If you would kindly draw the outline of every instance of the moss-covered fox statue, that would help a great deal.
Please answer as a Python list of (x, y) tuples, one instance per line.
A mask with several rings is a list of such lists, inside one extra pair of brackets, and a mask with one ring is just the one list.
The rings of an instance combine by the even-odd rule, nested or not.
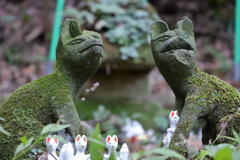
[[(187, 152), (186, 145), (183, 139), (188, 139), (195, 122), (199, 119), (203, 119), (207, 122), (202, 131), (202, 143), (207, 144), (211, 141), (213, 142), (222, 129), (225, 136), (234, 137), (232, 132), (233, 128), (237, 133), (240, 133), (240, 114), (238, 110), (240, 106), (240, 93), (235, 88), (216, 77), (205, 73), (199, 70), (198, 67), (196, 56), (197, 49), (195, 44), (192, 21), (185, 17), (183, 19), (177, 22), (175, 30), (169, 30), (168, 25), (163, 21), (157, 21), (153, 22), (150, 29), (151, 39), (151, 49), (156, 64), (159, 70), (173, 91), (176, 98), (175, 107), (180, 115), (180, 118), (175, 132), (171, 140), (169, 147), (185, 156)], [(222, 143), (231, 143), (230, 139), (222, 138), (218, 138), (215, 144)], [(227, 123), (225, 130), (222, 124), (226, 124)]]
[(42, 127), (50, 123), (55, 123), (63, 115), (66, 124), (72, 124), (67, 130), (73, 139), (79, 134), (83, 135), (85, 131), (81, 125), (79, 117), (74, 104), (73, 99), (85, 81), (97, 71), (101, 63), (103, 55), (102, 40), (100, 34), (90, 31), (85, 30), (82, 32), (79, 27), (80, 27), (77, 21), (73, 19), (67, 19), (64, 23), (62, 29), (56, 52), (56, 62), (54, 70), (51, 74), (44, 76), (21, 87), (10, 96), (3, 105), (0, 110), (0, 117), (5, 119), (6, 121), (2, 123), (4, 128), (11, 133), (10, 138), (0, 133), (0, 159), (4, 160), (8, 160), (12, 158), (17, 145), (20, 144), (19, 138), (25, 135), (29, 138), (33, 136), (34, 137), (40, 134)]

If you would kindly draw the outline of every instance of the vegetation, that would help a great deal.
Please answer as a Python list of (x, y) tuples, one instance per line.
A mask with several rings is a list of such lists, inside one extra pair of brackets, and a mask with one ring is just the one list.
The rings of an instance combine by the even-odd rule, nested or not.
[[(47, 60), (48, 46), (50, 39), (50, 27), (53, 20), (53, 11), (55, 3), (46, 0), (35, 3), (30, 3), (30, 0), (25, 0), (25, 3), (15, 5), (6, 1), (0, 3), (2, 9), (2, 13), (0, 17), (0, 27), (2, 30), (0, 37), (0, 69), (0, 93), (11, 92), (20, 86), (45, 74), (45, 63)], [(195, 32), (197, 35), (197, 46), (199, 50), (198, 58), (200, 69), (219, 76), (231, 83), (231, 73), (230, 73), (232, 62), (232, 30), (234, 6), (234, 1), (215, 1), (211, 0), (205, 1), (198, 0), (185, 5), (178, 1), (155, 1), (156, 5), (154, 5), (162, 19), (175, 25), (175, 20), (187, 15), (192, 19), (195, 25)], [(147, 7), (145, 2), (139, 0), (136, 7), (136, 2), (128, 0), (96, 0), (84, 2), (80, 4), (78, 9), (71, 8), (73, 1), (70, 0), (66, 5), (67, 9), (64, 15), (78, 18), (85, 28), (96, 30), (104, 35), (107, 41), (120, 46), (120, 54), (110, 56), (120, 58), (123, 60), (138, 59), (139, 55), (139, 51), (138, 47), (142, 45), (148, 45), (148, 23), (154, 19), (159, 19), (155, 13), (151, 13), (144, 11)], [(102, 135), (117, 133), (121, 130), (105, 119), (114, 116), (118, 113), (118, 120), (122, 120), (128, 116), (133, 119), (137, 119), (142, 122), (147, 122), (143, 125), (151, 127), (150, 123), (156, 123), (157, 132), (159, 141), (155, 143), (160, 147), (161, 137), (160, 132), (164, 131), (168, 126), (167, 119), (161, 115), (166, 115), (169, 110), (165, 109), (152, 114), (136, 112), (129, 106), (125, 105), (122, 112), (118, 109), (109, 111), (102, 105), (97, 111), (95, 106), (100, 105), (95, 103), (91, 109), (85, 112), (80, 119), (85, 119), (85, 115), (89, 114), (91, 118), (96, 117), (100, 118), (93, 123), (101, 122), (101, 128), (96, 126), (96, 132), (92, 131), (91, 134), (99, 135), (99, 129)], [(228, 144), (214, 145), (214, 143), (205, 146), (205, 150), (201, 150), (197, 159), (202, 159), (212, 157), (217, 160), (228, 159), (237, 160), (240, 155), (239, 151), (240, 141), (239, 135), (233, 131), (235, 137), (230, 139), (236, 143), (233, 145)], [(38, 140), (42, 141), (46, 138), (40, 132), (38, 137), (22, 137), (20, 146), (14, 160), (29, 151), (29, 157), (33, 157), (43, 150), (34, 149), (34, 145)], [(155, 159), (159, 160), (164, 159), (169, 155), (174, 155), (171, 151), (160, 148), (149, 151), (140, 150), (139, 152), (131, 154), (131, 158), (135, 160), (140, 158)], [(96, 140), (88, 138), (91, 144), (100, 144), (95, 148), (102, 148), (105, 146), (100, 139)], [(9, 136), (12, 134), (0, 127), (0, 132)], [(56, 129), (62, 125), (57, 124), (51, 124), (50, 127), (56, 126)], [(112, 34), (115, 31), (121, 33), (121, 36)], [(159, 157), (158, 154), (166, 153), (166, 156)], [(46, 11), (43, 4), (47, 4), (45, 8), (52, 8)], [(49, 15), (42, 18), (38, 15)], [(106, 7), (106, 4), (111, 5), (111, 7)], [(139, 34), (140, 30), (144, 34)], [(225, 117), (226, 121), (230, 117)], [(120, 121), (122, 126), (124, 121)], [(88, 101), (83, 103), (92, 103)], [(217, 138), (221, 138), (220, 134)], [(155, 0), (149, 0), (150, 2)]]
[[(217, 160), (238, 160), (240, 153), (240, 135), (233, 130), (234, 138), (223, 136), (220, 133), (214, 141), (208, 145), (205, 145), (203, 150), (200, 150), (200, 152), (195, 151), (193, 156), (187, 159), (196, 160), (202, 160), (205, 158)], [(31, 137), (31, 138), (24, 136), (20, 138), (21, 142), (15, 151), (15, 155), (11, 160), (16, 160), (22, 157), (23, 155), (28, 154), (28, 157), (32, 159), (38, 156), (43, 154), (43, 148), (39, 149), (35, 148), (36, 144), (42, 141), (45, 141), (47, 135), (51, 132), (55, 132), (63, 129), (69, 127), (69, 125), (62, 125), (59, 123), (65, 119), (60, 119), (57, 123), (44, 126), (41, 132), (37, 137)], [(170, 157), (174, 158), (174, 157), (181, 160), (185, 160), (186, 158), (171, 150), (157, 147), (152, 149), (144, 151), (145, 150), (140, 150), (137, 152), (130, 154), (130, 160), (164, 160)], [(101, 156), (102, 156), (104, 152), (104, 148), (107, 146), (103, 142), (103, 138), (102, 138), (100, 130), (104, 129), (104, 123), (108, 123), (106, 119), (100, 123), (102, 127), (97, 123), (94, 131), (89, 131), (90, 135), (87, 140), (90, 141), (89, 150), (90, 155), (91, 153), (91, 160), (101, 160)], [(218, 139), (223, 137), (234, 141), (234, 144), (229, 144), (225, 143), (217, 145), (214, 145), (214, 142)], [(96, 111), (92, 114), (97, 114), (104, 110), (103, 106)], [(59, 136), (55, 137), (62, 142), (66, 142), (63, 138)], [(5, 131), (1, 129), (0, 132), (9, 136), (11, 136)], [(112, 155), (110, 160), (115, 160)], [(236, 116), (239, 114), (235, 113), (235, 114), (231, 116)], [(105, 114), (102, 118), (107, 118)], [(221, 131), (222, 132), (224, 130), (224, 126)], [(117, 151), (116, 155), (120, 154)], [(106, 134), (111, 134), (110, 132)], [(111, 111), (107, 111), (108, 113)], [(158, 145), (161, 146), (161, 144)], [(111, 133), (114, 134), (116, 133)]]
[(129, 57), (134, 59), (139, 57), (139, 52), (138, 48), (143, 45), (149, 45), (150, 38), (149, 35), (149, 27), (151, 23), (155, 20), (159, 19), (158, 15), (156, 14), (154, 10), (150, 8), (149, 4), (145, 1), (121, 0), (117, 0), (113, 1), (111, 0), (99, 0), (95, 1), (90, 0), (81, 2), (79, 5), (79, 10), (75, 8), (68, 8), (65, 12), (65, 16), (77, 18), (81, 23), (84, 26), (89, 29), (98, 31), (104, 35), (107, 39), (109, 43), (119, 45), (120, 55), (121, 60), (127, 60)]

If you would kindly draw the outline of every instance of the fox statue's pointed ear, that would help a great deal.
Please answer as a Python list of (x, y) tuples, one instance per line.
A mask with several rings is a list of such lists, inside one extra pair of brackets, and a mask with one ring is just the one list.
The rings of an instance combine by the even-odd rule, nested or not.
[(82, 139), (85, 141), (83, 142), (87, 142), (87, 138), (84, 134), (82, 137)]
[(193, 30), (194, 28), (191, 20), (186, 17), (183, 17), (182, 20), (178, 21), (176, 25), (176, 29), (180, 29), (192, 35), (193, 35)]
[(175, 112), (173, 111), (171, 111), (171, 116), (172, 118), (175, 114)]
[(167, 23), (163, 22), (165, 21), (158, 20), (160, 21), (156, 21), (151, 24), (150, 31), (151, 39), (154, 39), (155, 38), (164, 32), (168, 31), (169, 29)]
[(178, 112), (179, 111), (175, 110), (175, 113), (178, 117)]
[(59, 141), (59, 140), (55, 138), (58, 136), (54, 135), (54, 140), (56, 143), (57, 145)]
[(111, 140), (111, 136), (109, 134), (106, 139), (106, 143), (110, 141)]
[(65, 43), (71, 39), (82, 34), (82, 30), (81, 32), (80, 27), (78, 21), (74, 19), (66, 19), (63, 25), (61, 33), (61, 40), (64, 44)]
[(46, 144), (51, 140), (51, 136), (49, 134), (46, 140)]
[(81, 138), (80, 134), (79, 136), (78, 134), (77, 137), (76, 136), (75, 140), (77, 143)]
[(118, 143), (118, 139), (116, 135), (113, 136), (114, 141)]

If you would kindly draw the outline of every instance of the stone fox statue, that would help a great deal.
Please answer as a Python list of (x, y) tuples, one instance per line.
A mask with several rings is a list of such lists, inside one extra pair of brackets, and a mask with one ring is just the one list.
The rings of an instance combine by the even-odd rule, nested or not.
[[(184, 155), (187, 153), (186, 146), (183, 141), (183, 138), (188, 139), (195, 122), (199, 119), (205, 119), (206, 124), (202, 131), (203, 136), (202, 140), (204, 144), (208, 144), (210, 140), (213, 142), (222, 129), (225, 136), (234, 137), (232, 132), (233, 128), (236, 132), (240, 133), (240, 118), (238, 108), (240, 105), (240, 93), (235, 88), (216, 77), (205, 73), (199, 70), (197, 65), (196, 54), (197, 50), (195, 44), (192, 21), (185, 17), (183, 19), (177, 22), (175, 30), (169, 30), (168, 25), (162, 21), (157, 21), (153, 22), (150, 29), (151, 39), (151, 49), (156, 64), (159, 70), (173, 91), (176, 98), (175, 107), (180, 115), (180, 118), (175, 132), (168, 147)], [(231, 143), (228, 139), (220, 138), (215, 143)], [(226, 128), (222, 128), (223, 124), (226, 124)]]
[(3, 127), (8, 131), (12, 133), (10, 137), (0, 134), (0, 158), (6, 160), (11, 159), (15, 150), (17, 145), (20, 144), (19, 137), (26, 135), (28, 138), (35, 137), (40, 134), (42, 127), (50, 123), (54, 123), (58, 120), (60, 116), (64, 116), (65, 124), (72, 124), (67, 130), (71, 137), (75, 137), (79, 134), (84, 135), (84, 130), (81, 125), (79, 117), (74, 104), (73, 99), (85, 81), (96, 72), (102, 62), (103, 52), (103, 46), (100, 34), (90, 31), (85, 30), (82, 32), (79, 27), (80, 27), (77, 21), (73, 19), (67, 19), (62, 28), (61, 33), (56, 52), (56, 62), (54, 71), (50, 74), (29, 83), (21, 87), (12, 94), (3, 105), (0, 111), (0, 117), (5, 119), (6, 121), (2, 123)]

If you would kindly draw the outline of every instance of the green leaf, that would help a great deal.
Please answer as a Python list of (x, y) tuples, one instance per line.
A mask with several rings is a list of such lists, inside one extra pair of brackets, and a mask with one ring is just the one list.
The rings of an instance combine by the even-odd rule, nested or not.
[(10, 133), (7, 131), (0, 125), (0, 132), (8, 136), (10, 136)]
[(16, 20), (16, 16), (14, 15), (1, 15), (0, 17), (0, 21), (3, 22), (10, 23)]
[(22, 142), (25, 146), (28, 141), (27, 138), (26, 134), (25, 136), (23, 136), (19, 138), (21, 142)]
[(169, 124), (169, 120), (162, 116), (155, 116), (153, 119), (153, 120), (157, 126), (163, 130), (166, 130), (167, 129)]
[(131, 115), (132, 120), (133, 119), (137, 119), (138, 118), (142, 119), (146, 119), (146, 115), (145, 114), (140, 112), (137, 112)]
[(102, 141), (101, 139), (101, 141), (90, 137), (88, 137), (87, 140), (94, 143), (98, 144), (104, 147), (106, 147), (106, 146)]
[(232, 154), (232, 150), (228, 147), (221, 149), (219, 149), (214, 158), (214, 160), (233, 160)]
[[(90, 144), (90, 150), (89, 148), (90, 152), (91, 158), (93, 160), (102, 160), (103, 158), (104, 149), (103, 145), (98, 143), (92, 142)], [(92, 137), (92, 139), (95, 139), (97, 141), (102, 141), (102, 139), (100, 133), (99, 126), (99, 122), (96, 126), (96, 128)]]
[(144, 156), (143, 152), (144, 153), (141, 149), (138, 153), (132, 153), (130, 156), (132, 157), (129, 159), (136, 160), (137, 160)]
[(102, 19), (100, 20), (98, 20), (94, 26), (95, 29), (97, 30), (101, 30), (106, 24), (106, 20)]
[(240, 138), (238, 133), (234, 130), (232, 131), (234, 136), (236, 139), (236, 140), (240, 146)]
[(236, 148), (236, 147), (230, 144), (226, 143), (220, 143), (222, 144), (218, 144), (217, 146), (220, 150), (221, 149), (228, 147), (233, 150), (237, 149)]
[(207, 145), (203, 147), (210, 153), (210, 156), (214, 157), (217, 152), (219, 149), (217, 146), (211, 146)]
[(238, 151), (233, 153), (233, 160), (239, 160), (240, 154), (240, 150)]
[(31, 137), (27, 142), (24, 147), (26, 148), (30, 146), (32, 143), (34, 139), (34, 137)]
[(119, 6), (117, 5), (113, 5), (112, 3), (112, 5), (104, 3), (92, 3), (90, 4), (91, 8), (90, 7), (91, 11), (91, 12), (95, 13), (99, 11), (106, 14), (121, 14), (125, 12), (125, 10)]
[(65, 143), (66, 143), (65, 137), (64, 139), (62, 136), (58, 136), (56, 135), (55, 134), (54, 139), (58, 139), (60, 142)]
[(206, 150), (202, 150), (204, 149), (200, 150), (200, 153), (198, 157), (196, 158), (199, 160), (203, 160), (204, 157), (208, 155), (212, 155)]
[(225, 136), (220, 136), (220, 138), (224, 138), (234, 141), (238, 142), (237, 141), (237, 139), (231, 137)]
[(86, 14), (83, 15), (83, 19), (85, 17), (89, 25), (92, 25), (94, 22), (96, 18), (95, 15), (90, 13), (91, 12), (85, 11), (86, 12), (82, 11)]
[[(34, 139), (34, 137), (32, 137), (28, 140), (27, 141), (25, 145), (22, 143), (19, 145), (18, 146), (16, 149), (16, 150), (14, 154), (15, 157), (19, 152), (20, 152), (29, 147), (32, 143)], [(25, 139), (24, 137), (23, 139)]]
[(144, 10), (137, 10), (135, 13), (135, 14), (138, 18), (147, 17), (149, 14), (150, 13)]
[(125, 47), (121, 47), (120, 49), (121, 55), (122, 53), (121, 58), (122, 60), (126, 60), (125, 57), (125, 56), (133, 58), (137, 58), (138, 56), (138, 50), (137, 52), (136, 48), (129, 46)]
[(109, 159), (107, 160), (116, 160), (116, 153), (112, 152), (110, 155)]
[(156, 148), (151, 150), (144, 152), (146, 153), (151, 154), (155, 153), (156, 154), (166, 155), (164, 156), (172, 157), (185, 160), (185, 158), (183, 156), (176, 152), (168, 149), (162, 148)]
[(36, 149), (31, 149), (31, 151), (32, 153), (37, 154), (38, 153)]
[(170, 156), (151, 156), (151, 157), (140, 159), (143, 160), (165, 160)]
[(45, 126), (44, 126), (41, 132), (41, 135), (45, 134), (49, 132), (56, 132), (71, 126), (70, 124), (66, 125), (58, 124), (49, 124)]
[(29, 158), (33, 158), (34, 156), (34, 154), (33, 153), (29, 153), (28, 156)]
[(24, 146), (22, 142), (19, 146), (18, 144), (18, 147), (17, 147), (15, 152), (14, 155), (15, 156), (20, 152), (24, 150), (25, 147)]
[(5, 119), (0, 117), (1, 122), (2, 121), (5, 121)]

